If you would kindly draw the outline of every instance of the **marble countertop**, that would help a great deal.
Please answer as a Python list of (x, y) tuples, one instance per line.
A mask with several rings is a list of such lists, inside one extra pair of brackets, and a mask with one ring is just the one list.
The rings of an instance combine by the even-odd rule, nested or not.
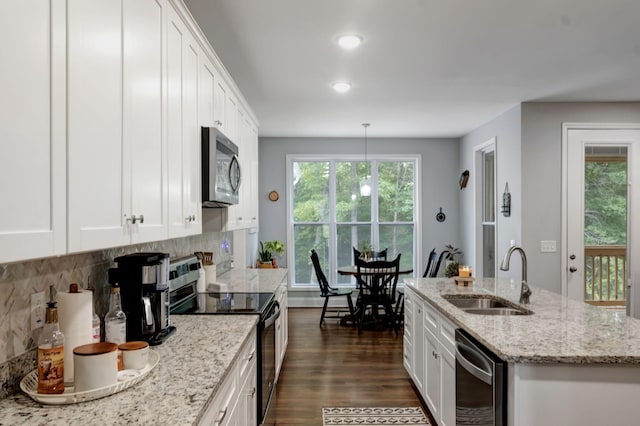
[(0, 401), (0, 425), (18, 424), (41, 425), (78, 425), (99, 424), (103, 426), (129, 424), (190, 425), (198, 422), (207, 404), (213, 397), (250, 333), (256, 326), (258, 315), (177, 315), (172, 317), (172, 322), (178, 329), (166, 342), (153, 348), (160, 356), (159, 364), (143, 381), (128, 389), (112, 396), (83, 403), (61, 406), (48, 406), (37, 403), (21, 392)]
[(451, 321), (468, 332), (505, 361), (519, 363), (569, 363), (640, 364), (640, 320), (628, 317), (622, 312), (611, 311), (573, 300), (535, 286), (531, 286), (533, 293), (527, 308), (533, 311), (534, 315), (499, 316), (479, 315), (466, 313), (445, 300), (441, 295), (450, 294), (491, 294), (519, 303), (520, 285), (517, 281), (487, 279), (474, 281), (473, 285), (468, 287), (456, 286), (452, 279), (438, 278), (405, 278), (405, 283), (414, 290)]
[(216, 277), (217, 284), (223, 284), (222, 288), (214, 289), (214, 291), (245, 292), (256, 292), (273, 293), (280, 286), (287, 275), (289, 269), (283, 268), (258, 268), (254, 269), (233, 269), (221, 275)]

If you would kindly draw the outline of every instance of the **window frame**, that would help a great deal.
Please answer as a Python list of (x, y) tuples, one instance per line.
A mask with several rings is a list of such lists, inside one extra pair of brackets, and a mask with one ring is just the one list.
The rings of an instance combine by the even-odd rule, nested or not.
[[(330, 235), (328, 240), (329, 250), (329, 265), (323, 269), (330, 283), (338, 283), (337, 267), (345, 265), (337, 265), (337, 225), (356, 225), (370, 222), (372, 228), (371, 235), (371, 241), (378, 241), (380, 225), (398, 224), (403, 225), (409, 224), (413, 226), (413, 276), (415, 276), (421, 253), (421, 199), (421, 154), (367, 155), (366, 161), (371, 163), (371, 178), (374, 183), (371, 194), (371, 220), (367, 222), (336, 222), (336, 162), (364, 162), (366, 158), (362, 155), (314, 154), (287, 154), (286, 159), (286, 186), (287, 200), (286, 211), (287, 229), (286, 233), (287, 247), (294, 248), (294, 226), (299, 225), (328, 225)], [(294, 162), (329, 162), (329, 222), (293, 222), (293, 166)], [(412, 222), (380, 222), (378, 206), (378, 162), (412, 162), (414, 166), (414, 180), (413, 197), (414, 205)], [(290, 288), (296, 290), (317, 289), (317, 282), (305, 283), (296, 283), (295, 258), (294, 249), (288, 251), (287, 262), (289, 266)], [(354, 282), (346, 284), (334, 284), (339, 287), (354, 288)]]

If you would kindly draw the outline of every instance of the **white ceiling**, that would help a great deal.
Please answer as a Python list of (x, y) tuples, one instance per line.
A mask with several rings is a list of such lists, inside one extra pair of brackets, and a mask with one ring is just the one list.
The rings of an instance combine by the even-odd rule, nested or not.
[[(361, 123), (370, 122), (369, 137), (460, 137), (523, 101), (640, 101), (640, 0), (184, 0), (259, 119), (261, 136), (363, 136)], [(336, 35), (353, 31), (364, 36), (364, 44), (352, 51), (344, 51), (335, 42)], [(347, 80), (353, 83), (352, 91), (338, 95), (329, 86), (335, 80)]]

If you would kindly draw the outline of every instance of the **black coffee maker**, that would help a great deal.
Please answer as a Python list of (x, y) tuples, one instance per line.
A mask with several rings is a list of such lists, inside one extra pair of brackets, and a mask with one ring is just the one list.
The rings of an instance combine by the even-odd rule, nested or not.
[(126, 341), (145, 340), (151, 345), (158, 345), (168, 337), (176, 328), (169, 323), (169, 255), (165, 253), (135, 253), (119, 257), (114, 259), (118, 266), (109, 270), (109, 282), (112, 284), (119, 283), (123, 310), (126, 315)]

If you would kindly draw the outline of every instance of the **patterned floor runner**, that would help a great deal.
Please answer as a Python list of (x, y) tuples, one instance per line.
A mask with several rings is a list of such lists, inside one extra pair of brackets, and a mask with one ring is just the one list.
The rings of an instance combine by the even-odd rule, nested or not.
[(323, 408), (323, 426), (336, 425), (357, 425), (361, 426), (376, 425), (397, 425), (426, 426), (430, 424), (427, 419), (424, 413), (420, 407), (336, 407), (334, 408)]

